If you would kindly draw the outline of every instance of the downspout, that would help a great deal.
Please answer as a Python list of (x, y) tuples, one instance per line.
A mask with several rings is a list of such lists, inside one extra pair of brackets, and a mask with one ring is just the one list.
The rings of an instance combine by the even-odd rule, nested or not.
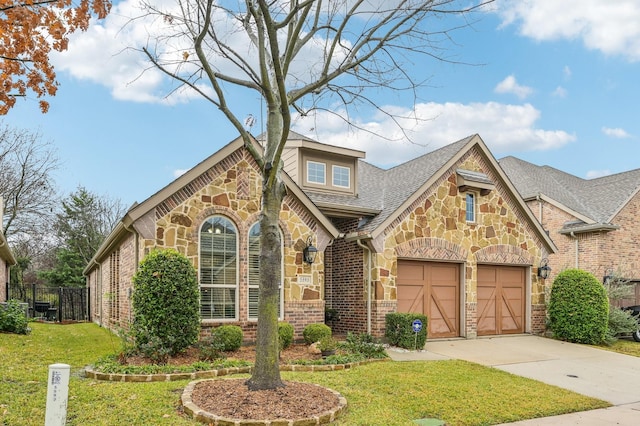
[(361, 238), (356, 240), (357, 245), (367, 252), (367, 333), (371, 335), (371, 326), (372, 306), (371, 283), (371, 263), (372, 259), (371, 250), (367, 246), (363, 244)]

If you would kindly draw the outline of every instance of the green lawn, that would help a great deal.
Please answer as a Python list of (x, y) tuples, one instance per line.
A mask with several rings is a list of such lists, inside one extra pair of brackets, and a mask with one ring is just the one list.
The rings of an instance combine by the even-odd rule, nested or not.
[[(451, 425), (485, 425), (604, 407), (607, 403), (493, 369), (462, 361), (400, 362), (389, 361), (370, 364), (345, 371), (283, 374), (283, 379), (314, 382), (331, 388), (341, 393), (347, 398), (349, 410), (336, 424), (343, 425), (412, 425), (415, 418), (441, 418)], [(64, 325), (32, 323), (32, 334), (26, 336), (0, 334), (0, 425), (42, 425), (44, 421), (48, 364), (64, 363), (72, 365), (69, 394), (67, 426), (110, 425), (195, 425), (200, 424), (180, 414), (179, 398), (188, 381), (145, 383), (118, 383), (94, 381), (80, 377), (82, 368), (104, 355), (117, 352), (120, 342), (117, 337), (93, 324)]]

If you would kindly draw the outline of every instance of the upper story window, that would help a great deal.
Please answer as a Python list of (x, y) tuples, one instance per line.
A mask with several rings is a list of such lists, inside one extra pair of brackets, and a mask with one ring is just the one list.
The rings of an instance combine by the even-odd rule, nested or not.
[(475, 213), (476, 209), (475, 205), (476, 203), (475, 194), (467, 191), (466, 196), (466, 221), (469, 222), (474, 222), (476, 221), (476, 217)]
[(237, 231), (233, 223), (228, 219), (222, 216), (214, 216), (207, 219), (200, 228), (199, 283), (200, 287), (200, 303), (201, 319), (206, 320), (238, 320), (237, 301), (238, 297), (238, 260)]
[(333, 186), (344, 188), (350, 188), (350, 168), (348, 167), (333, 165), (332, 168)]
[(307, 182), (311, 183), (324, 185), (326, 182), (326, 164), (324, 163), (312, 161), (307, 161)]
[[(248, 316), (249, 320), (257, 320), (258, 316), (259, 289), (260, 279), (260, 227), (259, 223), (255, 223), (251, 228), (249, 232), (248, 245), (249, 243), (248, 254)], [(282, 318), (282, 304), (283, 296), (282, 292), (283, 288), (282, 281), (279, 283), (278, 306), (278, 318)], [(282, 278), (282, 266), (281, 268), (281, 280)]]

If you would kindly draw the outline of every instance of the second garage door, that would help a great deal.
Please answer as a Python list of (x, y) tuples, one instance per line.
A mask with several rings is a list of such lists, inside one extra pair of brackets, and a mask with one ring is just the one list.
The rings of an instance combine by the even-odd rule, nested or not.
[(418, 313), (426, 315), (428, 319), (428, 334), (429, 338), (455, 337), (459, 336), (460, 310), (459, 290), (460, 286), (460, 271), (459, 264), (398, 260), (397, 287), (398, 312)]
[(477, 329), (477, 335), (493, 335), (523, 333), (525, 328), (525, 267), (486, 265), (478, 265), (477, 304), (477, 314), (478, 318)]

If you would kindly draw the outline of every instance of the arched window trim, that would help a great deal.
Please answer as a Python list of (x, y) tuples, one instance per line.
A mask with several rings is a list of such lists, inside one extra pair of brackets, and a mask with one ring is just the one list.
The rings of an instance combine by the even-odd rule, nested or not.
[[(198, 237), (198, 256), (199, 262), (198, 275), (198, 279), (200, 291), (200, 300), (201, 320), (207, 322), (230, 322), (239, 320), (239, 241), (240, 234), (237, 226), (232, 219), (226, 216), (216, 214), (208, 217), (203, 221), (199, 228)], [(206, 262), (203, 240), (203, 233), (208, 232), (215, 233), (215, 224), (210, 223), (218, 217), (228, 223), (235, 234), (235, 242), (233, 251), (226, 247), (222, 255), (224, 260), (229, 256), (233, 256), (235, 263), (235, 277), (231, 283), (218, 284), (214, 283), (203, 284), (203, 266)], [(232, 304), (223, 298), (229, 294), (224, 289), (233, 291)], [(231, 307), (233, 308), (233, 316), (225, 314)], [(223, 291), (216, 296), (214, 289)], [(222, 316), (216, 317), (216, 312), (222, 312)], [(215, 260), (212, 246), (212, 262)], [(210, 303), (205, 305), (205, 299), (209, 299)], [(209, 226), (208, 231), (203, 231), (208, 224)], [(209, 279), (214, 280), (214, 275)], [(207, 297), (203, 297), (206, 293)]]
[[(247, 236), (247, 317), (249, 321), (257, 321), (257, 293), (259, 286), (259, 281), (252, 283), (252, 264), (253, 264), (251, 247), (252, 241), (252, 231), (257, 227), (259, 233), (259, 222), (255, 222), (249, 229)], [(279, 286), (279, 307), (278, 316), (279, 320), (283, 320), (284, 308), (284, 236), (282, 230), (278, 228), (281, 239), (281, 244), (280, 248), (281, 252), (281, 278)], [(252, 316), (252, 311), (256, 313)], [(259, 249), (256, 255), (259, 255)], [(258, 240), (260, 234), (258, 233)], [(252, 302), (253, 298), (256, 300)]]

